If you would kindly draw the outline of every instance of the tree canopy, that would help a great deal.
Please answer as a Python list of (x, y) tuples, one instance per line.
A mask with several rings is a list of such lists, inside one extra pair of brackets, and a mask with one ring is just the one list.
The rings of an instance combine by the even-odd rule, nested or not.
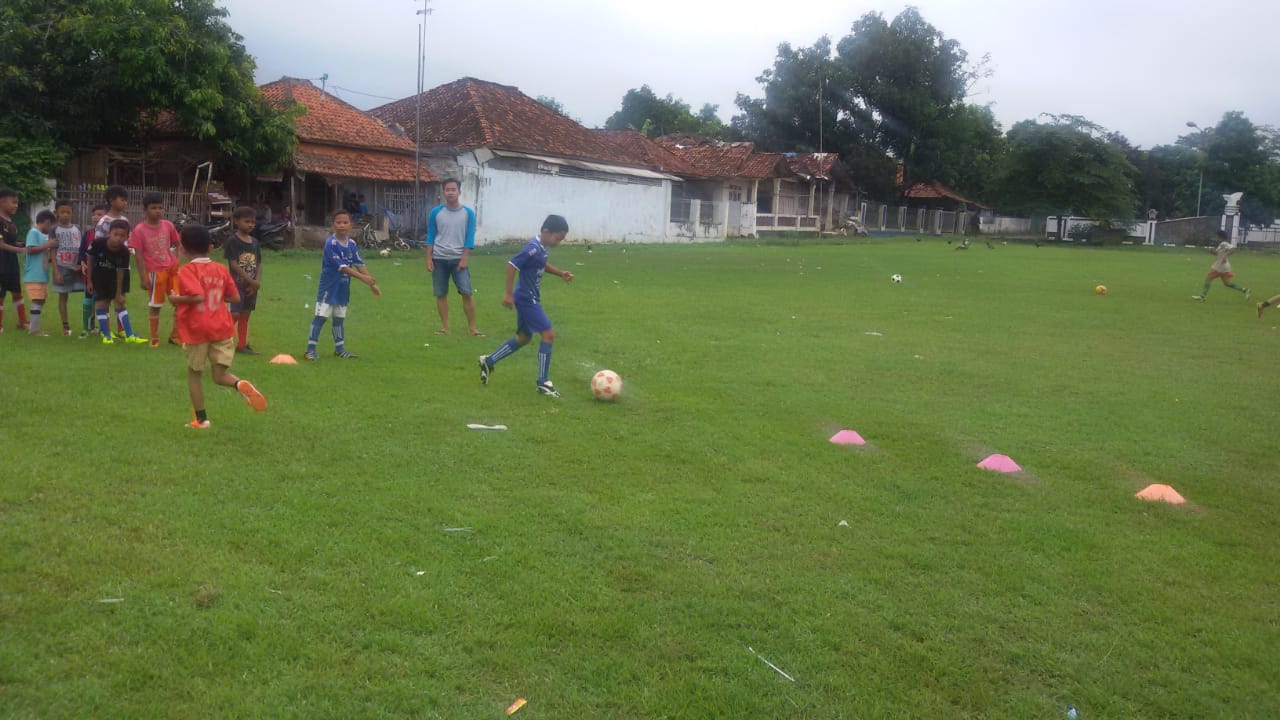
[(665, 98), (661, 98), (646, 84), (637, 89), (631, 89), (623, 97), (620, 109), (606, 120), (604, 128), (612, 130), (634, 129), (650, 137), (679, 132), (721, 139), (729, 138), (729, 128), (717, 117), (718, 105), (705, 104), (696, 116), (688, 104), (668, 94)]
[(990, 164), (1003, 153), (1002, 131), (989, 110), (964, 103), (971, 82), (985, 75), (985, 60), (973, 65), (958, 42), (946, 38), (910, 6), (889, 22), (878, 12), (867, 13), (853, 23), (850, 33), (833, 46), (829, 37), (823, 37), (806, 49), (781, 43), (773, 66), (757, 78), (765, 93), (760, 99), (740, 94), (735, 101), (740, 113), (731, 120), (736, 132), (767, 149), (781, 151), (837, 151), (842, 157), (867, 159), (878, 153), (891, 161), (872, 163), (888, 173), (888, 178), (859, 177), (864, 186), (892, 187), (895, 161), (903, 165), (907, 180), (939, 180), (967, 194), (983, 196), (990, 182)]
[(996, 181), (996, 193), (1002, 210), (1015, 213), (1055, 213), (1066, 212), (1105, 221), (1132, 219), (1137, 211), (1137, 199), (1132, 180), (1138, 172), (1112, 138), (1103, 137), (1098, 127), (1076, 117), (1055, 117), (1045, 124), (1031, 119), (1019, 122), (1009, 130), (1007, 155)]
[(12, 147), (0, 146), (0, 182), (23, 186), (32, 185), (32, 171), (42, 178), (55, 174), (72, 149), (92, 144), (140, 142), (169, 125), (216, 146), (231, 163), (253, 170), (275, 168), (288, 158), (294, 139), (291, 115), (274, 110), (262, 97), (253, 83), (254, 64), (239, 36), (224, 22), (228, 12), (209, 0), (6, 0), (0, 7), (0, 104), (6, 111), (0, 118), (0, 137), (14, 138), (30, 157), (20, 172), (10, 169)]

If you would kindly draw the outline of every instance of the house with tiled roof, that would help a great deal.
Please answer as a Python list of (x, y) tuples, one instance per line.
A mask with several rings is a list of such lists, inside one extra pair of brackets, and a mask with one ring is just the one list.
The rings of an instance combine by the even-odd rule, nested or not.
[(685, 182), (680, 173), (690, 171), (676, 159), (627, 137), (616, 137), (594, 132), (510, 86), (467, 77), (368, 111), (387, 125), (403, 128), (406, 138), (419, 137), (425, 161), (440, 177), (455, 177), (461, 181), (462, 202), (477, 211), (477, 243), (528, 239), (548, 213), (566, 216), (574, 240), (656, 242), (689, 238), (678, 225), (674, 231), (670, 213), (671, 189)]
[(937, 181), (921, 181), (913, 184), (903, 192), (904, 205), (915, 208), (939, 209), (949, 211), (970, 211), (991, 210), (990, 206), (964, 197)]
[(760, 152), (749, 142), (726, 142), (685, 134), (676, 134), (658, 138), (657, 143), (691, 165), (702, 174), (705, 180), (687, 184), (686, 190), (726, 204), (728, 220), (728, 236), (753, 236), (761, 232), (794, 231), (819, 232), (838, 227), (850, 203), (853, 187), (835, 153), (806, 154)]
[(294, 205), (303, 205), (301, 220), (312, 224), (324, 224), (328, 215), (348, 202), (348, 197), (364, 195), (371, 211), (388, 208), (407, 213), (412, 207), (415, 183), (436, 183), (440, 179), (427, 165), (415, 163), (415, 144), (402, 133), (394, 131), (378, 120), (317, 87), (308, 80), (285, 77), (260, 87), (263, 96), (278, 109), (301, 108), (301, 113), (294, 119), (298, 142), (291, 167), (284, 168), (279, 176), (258, 178), (259, 188), (278, 197), (289, 197)]

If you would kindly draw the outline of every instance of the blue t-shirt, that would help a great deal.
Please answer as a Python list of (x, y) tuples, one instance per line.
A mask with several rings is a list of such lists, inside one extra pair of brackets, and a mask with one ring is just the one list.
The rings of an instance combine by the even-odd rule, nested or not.
[[(23, 283), (48, 283), (50, 278), (45, 263), (46, 251), (25, 255), (25, 262), (22, 277)], [(37, 228), (32, 227), (28, 232), (26, 240), (26, 247), (44, 245), (50, 238)]]
[(365, 264), (359, 255), (357, 243), (352, 239), (348, 238), (346, 245), (341, 244), (334, 236), (330, 236), (325, 243), (322, 267), (317, 296), (317, 302), (325, 302), (324, 298), (348, 297), (351, 276), (340, 271), (343, 267), (361, 266)]
[(513, 293), (514, 304), (525, 305), (537, 305), (540, 301), (540, 285), (548, 257), (548, 252), (536, 236), (522, 248), (508, 263), (518, 270), (518, 278)]

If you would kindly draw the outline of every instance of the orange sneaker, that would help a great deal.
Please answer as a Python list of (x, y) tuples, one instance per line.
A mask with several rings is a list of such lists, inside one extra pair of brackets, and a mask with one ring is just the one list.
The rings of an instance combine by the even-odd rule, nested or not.
[(209, 429), (211, 425), (210, 421), (206, 420), (205, 421), (201, 421), (194, 419), (185, 425), (186, 427), (194, 429)]
[(264, 411), (267, 407), (267, 402), (264, 396), (247, 380), (242, 379), (237, 383), (236, 388), (245, 400), (255, 411), (260, 412)]

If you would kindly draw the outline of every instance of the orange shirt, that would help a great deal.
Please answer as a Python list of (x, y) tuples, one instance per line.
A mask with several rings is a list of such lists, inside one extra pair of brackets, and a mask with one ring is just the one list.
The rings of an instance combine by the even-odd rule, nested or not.
[(227, 339), (234, 335), (234, 324), (226, 303), (226, 297), (237, 294), (234, 282), (226, 266), (213, 262), (209, 257), (195, 258), (178, 271), (178, 293), (184, 296), (203, 295), (205, 300), (198, 304), (184, 304), (177, 307), (176, 326), (180, 340), (185, 344), (199, 344)]

